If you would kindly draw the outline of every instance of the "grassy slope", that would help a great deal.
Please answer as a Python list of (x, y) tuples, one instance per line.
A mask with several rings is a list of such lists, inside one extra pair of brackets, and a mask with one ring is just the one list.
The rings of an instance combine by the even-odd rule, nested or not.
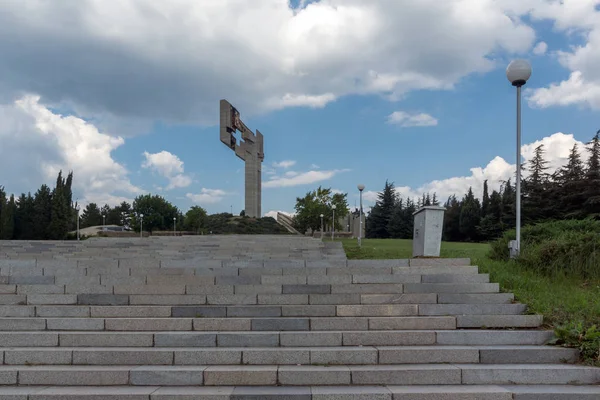
[[(570, 278), (552, 278), (536, 274), (525, 270), (512, 262), (500, 262), (491, 260), (486, 256), (490, 246), (486, 244), (460, 243), (453, 243), (443, 242), (441, 252), (441, 257), (470, 257), (473, 265), (479, 265), (481, 273), (490, 273), (490, 281), (500, 283), (501, 291), (514, 293), (518, 301), (529, 305), (529, 312), (544, 315), (546, 324), (553, 325), (580, 320), (590, 323), (600, 324), (600, 282), (587, 282)], [(349, 259), (379, 259), (410, 258), (412, 254), (412, 240), (374, 239), (363, 240), (363, 246), (360, 250), (355, 239), (343, 239), (343, 244)]]

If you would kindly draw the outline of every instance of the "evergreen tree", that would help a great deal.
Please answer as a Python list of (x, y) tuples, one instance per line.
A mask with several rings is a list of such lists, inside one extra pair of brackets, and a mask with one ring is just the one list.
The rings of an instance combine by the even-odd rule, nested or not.
[(6, 193), (4, 189), (4, 187), (0, 186), (0, 239), (2, 239), (4, 235), (3, 232), (3, 222), (2, 224), (3, 218), (5, 213), (7, 213), (7, 202)]
[(596, 217), (596, 218), (600, 217), (600, 129), (588, 145), (589, 155), (585, 177), (586, 188), (585, 195), (586, 199), (583, 206), (583, 210), (586, 215)]
[(16, 214), (16, 206), (15, 202), (14, 195), (11, 195), (8, 201), (5, 202), (1, 212), (0, 219), (0, 239), (6, 240), (10, 240), (14, 239), (15, 220)]
[(84, 228), (92, 226), (100, 226), (102, 223), (102, 216), (99, 208), (96, 203), (88, 203), (84, 210), (81, 213), (81, 228)]
[(405, 218), (403, 200), (402, 198), (398, 198), (396, 204), (392, 213), (392, 216), (388, 224), (388, 228), (387, 228), (390, 238), (401, 238), (404, 232)]
[(437, 196), (435, 192), (434, 191), (431, 202), (433, 206), (439, 206), (439, 199), (438, 201)]
[(388, 226), (392, 216), (396, 203), (396, 194), (394, 184), (386, 181), (384, 190), (378, 194), (378, 199), (369, 216), (367, 235), (367, 237), (374, 238), (389, 238), (390, 234), (388, 231)]
[(480, 223), (481, 207), (478, 199), (475, 198), (471, 186), (468, 192), (463, 199), (461, 208), (459, 225), (461, 233), (466, 241), (478, 241), (478, 232), (477, 228)]
[(53, 239), (64, 240), (67, 236), (71, 212), (70, 204), (67, 203), (67, 190), (65, 180), (62, 176), (62, 171), (60, 171), (56, 182), (56, 186), (52, 194), (51, 207), (51, 218), (48, 227), (48, 232), (49, 238)]
[(532, 223), (546, 219), (550, 213), (550, 207), (548, 195), (549, 179), (547, 162), (544, 158), (544, 147), (541, 143), (534, 151), (534, 156), (529, 163), (529, 168), (530, 174), (528, 178), (523, 181), (523, 206), (522, 217), (524, 223)]
[(585, 169), (579, 151), (577, 144), (575, 144), (570, 152), (567, 164), (556, 172), (554, 179), (554, 193), (550, 196), (552, 201), (558, 205), (558, 209), (554, 215), (559, 218), (578, 218), (584, 216), (583, 205), (585, 201), (585, 192), (587, 188), (587, 183), (585, 180)]
[(503, 228), (507, 230), (516, 227), (516, 220), (515, 205), (516, 195), (515, 190), (511, 183), (510, 179), (503, 185), (502, 196), (502, 214), (501, 219), (503, 224)]
[(483, 188), (482, 207), (481, 209), (482, 213), (482, 217), (484, 217), (488, 215), (489, 207), (490, 203), (490, 199), (488, 191), (488, 180), (485, 180), (484, 183)]
[(34, 199), (34, 214), (32, 235), (33, 239), (40, 240), (49, 239), (48, 228), (50, 224), (52, 211), (52, 194), (50, 188), (46, 185), (44, 183), (36, 193)]
[(460, 231), (460, 225), (461, 205), (454, 194), (448, 198), (448, 199), (444, 206), (446, 209), (444, 217), (443, 237), (445, 241), (458, 241), (462, 240), (462, 235)]
[(483, 217), (478, 228), (478, 232), (481, 240), (489, 241), (497, 238), (502, 235), (504, 225), (502, 221), (502, 197), (498, 191), (494, 190), (489, 198), (488, 209), (487, 214), (483, 216)]
[(28, 240), (33, 238), (34, 225), (35, 205), (34, 199), (30, 193), (26, 194), (28, 195), (22, 194), (19, 198), (17, 205), (15, 227), (15, 238), (21, 240)]
[(400, 238), (405, 239), (413, 239), (414, 222), (414, 218), (413, 214), (415, 213), (417, 209), (414, 201), (409, 198), (407, 198), (403, 212), (404, 215)]

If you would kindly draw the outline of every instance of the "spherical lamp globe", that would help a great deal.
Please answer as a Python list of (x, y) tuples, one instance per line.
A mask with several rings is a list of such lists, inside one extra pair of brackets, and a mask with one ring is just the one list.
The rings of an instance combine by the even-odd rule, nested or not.
[(506, 70), (506, 75), (508, 80), (515, 86), (520, 86), (524, 85), (531, 76), (532, 72), (532, 68), (528, 61), (520, 59), (511, 62), (508, 66)]

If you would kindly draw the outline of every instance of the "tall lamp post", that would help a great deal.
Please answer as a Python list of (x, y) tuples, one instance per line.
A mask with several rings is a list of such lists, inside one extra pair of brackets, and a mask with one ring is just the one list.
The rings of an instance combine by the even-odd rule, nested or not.
[(143, 222), (144, 214), (140, 214), (140, 238), (143, 238)]
[(76, 206), (77, 220), (77, 224), (76, 222), (77, 228), (77, 239), (79, 242), (80, 238), (80, 222), (79, 220), (80, 216), (79, 211), (80, 213), (80, 209), (79, 205)]
[(360, 199), (359, 220), (359, 225), (358, 244), (360, 248), (362, 244), (362, 234), (363, 230), (362, 225), (363, 225), (362, 214), (363, 205), (362, 204), (362, 195), (364, 188), (365, 190), (365, 186), (364, 184), (360, 184), (357, 186), (360, 193)]
[(526, 84), (532, 73), (531, 65), (525, 60), (513, 60), (508, 66), (506, 70), (506, 75), (511, 84), (517, 88), (517, 130), (516, 165), (516, 241), (511, 244), (511, 258), (518, 256), (521, 248), (521, 238), (520, 234), (521, 228), (521, 144), (521, 87)]
[(332, 206), (332, 214), (333, 212), (332, 221), (332, 241), (334, 240), (335, 228), (335, 214), (336, 206), (334, 203)]
[(324, 214), (320, 214), (321, 222), (321, 239), (323, 239), (324, 233)]
[(176, 217), (173, 217), (174, 232), (174, 236), (176, 236)]
[(104, 214), (102, 215), (103, 219), (103, 232), (105, 229), (105, 225), (106, 225), (105, 221), (106, 219), (106, 215)]

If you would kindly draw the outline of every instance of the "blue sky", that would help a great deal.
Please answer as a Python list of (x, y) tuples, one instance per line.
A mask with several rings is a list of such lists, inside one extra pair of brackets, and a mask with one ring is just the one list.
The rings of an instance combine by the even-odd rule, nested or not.
[[(243, 7), (228, 1), (180, 2), (177, 6), (161, 1), (130, 0), (124, 5), (99, 6), (88, 0), (77, 7), (62, 5), (49, 8), (32, 1), (26, 14), (23, 2), (9, 1), (0, 5), (0, 73), (0, 183), (10, 192), (34, 191), (42, 182), (51, 183), (60, 168), (75, 170), (75, 196), (82, 202), (116, 203), (148, 192), (162, 195), (184, 210), (197, 203), (212, 212), (243, 210), (243, 162), (218, 140), (218, 99), (225, 98), (240, 110), (244, 123), (265, 135), (265, 160), (263, 166), (263, 214), (277, 210), (292, 212), (296, 197), (321, 185), (348, 193), (351, 207), (356, 203), (358, 182), (367, 185), (366, 202), (372, 201), (387, 179), (395, 183), (401, 196), (416, 196), (425, 191), (436, 192), (442, 200), (453, 193), (461, 196), (471, 185), (478, 193), (485, 178), (495, 186), (513, 174), (515, 161), (515, 90), (505, 78), (505, 67), (514, 57), (530, 60), (534, 73), (525, 88), (523, 106), (523, 155), (526, 160), (537, 143), (545, 143), (552, 167), (560, 166), (573, 144), (589, 141), (597, 129), (600, 106), (600, 14), (597, 0), (553, 1), (539, 0), (505, 1), (502, 6), (490, 1), (406, 2), (402, 8), (382, 1), (332, 0), (287, 3), (283, 0), (258, 0)], [(50, 24), (55, 16), (85, 16), (67, 27)], [(22, 43), (7, 39), (6, 32), (16, 32)]]

